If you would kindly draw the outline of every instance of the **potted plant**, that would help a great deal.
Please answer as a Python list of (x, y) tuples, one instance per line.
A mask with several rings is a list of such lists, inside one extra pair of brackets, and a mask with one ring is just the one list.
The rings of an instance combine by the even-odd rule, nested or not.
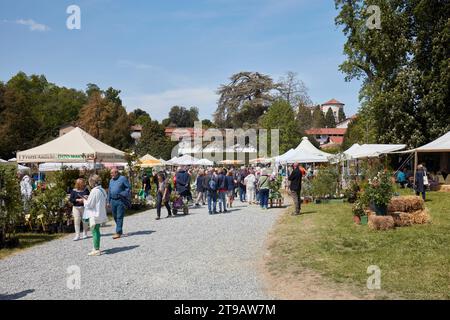
[(368, 222), (368, 217), (364, 209), (364, 204), (360, 201), (356, 201), (353, 206), (352, 209), (353, 215), (353, 219), (356, 224), (366, 225)]
[(379, 171), (376, 176), (371, 179), (369, 179), (364, 189), (361, 197), (361, 201), (378, 215), (387, 215), (387, 206), (391, 199), (394, 194), (394, 187), (390, 178), (391, 176), (388, 172)]

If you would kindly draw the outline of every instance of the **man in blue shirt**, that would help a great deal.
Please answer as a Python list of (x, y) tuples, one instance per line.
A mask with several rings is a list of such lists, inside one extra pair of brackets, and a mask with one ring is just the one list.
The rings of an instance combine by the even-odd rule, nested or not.
[(115, 168), (111, 170), (111, 176), (112, 178), (109, 183), (108, 202), (112, 210), (112, 214), (116, 224), (116, 232), (113, 237), (113, 239), (117, 239), (121, 237), (123, 233), (123, 222), (125, 214), (126, 203), (130, 201), (131, 189), (130, 185), (126, 177), (121, 175), (118, 170)]

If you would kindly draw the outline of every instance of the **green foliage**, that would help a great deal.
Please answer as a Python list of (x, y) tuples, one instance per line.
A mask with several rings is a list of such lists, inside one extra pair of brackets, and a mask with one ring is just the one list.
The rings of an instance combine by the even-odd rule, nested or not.
[(318, 106), (314, 108), (314, 109), (312, 117), (312, 128), (324, 128), (326, 124), (326, 120), (324, 115), (320, 107), (321, 106)]
[(282, 196), (280, 190), (282, 184), (282, 180), (283, 180), (281, 176), (279, 176), (274, 179), (270, 179), (269, 184), (270, 193), (269, 195), (269, 199), (278, 199), (282, 198)]
[(333, 112), (331, 108), (329, 108), (325, 116), (325, 127), (330, 128), (335, 128), (336, 126), (336, 121)]
[(377, 141), (376, 135), (376, 131), (375, 127), (369, 117), (364, 114), (359, 114), (357, 118), (352, 121), (349, 125), (347, 130), (344, 136), (344, 141), (342, 145), (342, 149), (346, 150), (356, 143), (360, 144), (372, 143), (376, 143)]
[(168, 123), (173, 126), (181, 128), (193, 127), (195, 121), (199, 121), (198, 114), (199, 116), (199, 110), (195, 107), (191, 107), (189, 110), (184, 107), (177, 106), (173, 106), (169, 113)]
[(311, 112), (311, 109), (303, 105), (300, 105), (298, 109), (297, 117), (296, 117), (300, 127), (304, 131), (312, 128), (313, 122), (313, 116)]
[[(279, 150), (280, 154), (286, 153), (289, 149), (297, 147), (303, 136), (303, 132), (300, 131), (299, 123), (295, 119), (295, 115), (290, 105), (285, 100), (278, 100), (270, 106), (268, 111), (261, 119), (261, 127), (268, 130), (273, 129), (280, 129), (279, 144)], [(268, 141), (268, 145), (270, 146), (271, 141)]]
[(0, 85), (0, 134), (2, 138), (0, 141), (0, 158), (12, 158), (17, 150), (24, 150), (38, 145), (48, 141), (58, 133), (59, 126), (75, 121), (81, 108), (86, 102), (86, 97), (83, 92), (58, 86), (48, 82), (45, 77), (36, 75), (28, 76), (24, 72), (19, 72), (6, 83)]
[(56, 183), (58, 184), (43, 190), (36, 190), (31, 201), (30, 212), (29, 210), (30, 218), (34, 225), (40, 225), (41, 221), (47, 229), (48, 225), (66, 222), (69, 217), (66, 213), (65, 209), (67, 204), (65, 190), (57, 186), (61, 183)]
[(22, 217), (22, 207), (19, 183), (17, 179), (17, 170), (15, 166), (7, 165), (0, 165), (0, 249), (9, 241), (14, 238), (16, 226)]
[(342, 122), (347, 119), (346, 116), (346, 115), (343, 108), (340, 108), (338, 112), (338, 121), (339, 123)]
[(325, 168), (318, 170), (318, 173), (316, 177), (314, 177), (311, 183), (311, 191), (312, 195), (316, 198), (329, 198), (335, 196), (337, 191), (338, 185), (338, 178), (339, 178), (337, 170), (333, 168), (329, 167), (330, 168)]
[(378, 206), (383, 206), (388, 205), (394, 193), (394, 184), (392, 183), (391, 174), (387, 172), (381, 171), (364, 183), (362, 188), (362, 192), (359, 198), (360, 203), (365, 206), (369, 206), (370, 204), (374, 204)]
[(128, 149), (131, 145), (130, 125), (128, 115), (125, 109), (122, 105), (117, 103), (121, 99), (114, 95), (119, 93), (110, 87), (109, 97), (105, 96), (98, 92), (92, 93), (87, 104), (81, 109), (78, 121), (79, 126), (96, 138), (107, 144), (116, 148), (124, 150)]
[(143, 127), (141, 138), (136, 148), (136, 152), (141, 156), (146, 154), (150, 154), (157, 158), (162, 158), (167, 160), (171, 158), (171, 153), (177, 142), (173, 142), (170, 138), (165, 135), (165, 127), (156, 121), (148, 121)]
[[(450, 98), (449, 82), (450, 52), (450, 19), (450, 2), (437, 0), (425, 1), (397, 0), (357, 1), (335, 0), (339, 14), (336, 19), (336, 24), (342, 27), (347, 39), (344, 49), (347, 59), (339, 68), (346, 74), (346, 80), (361, 79), (363, 84), (360, 92), (361, 106), (361, 118), (370, 123), (375, 132), (376, 143), (405, 143), (412, 147), (416, 147), (437, 138), (450, 130), (450, 109), (447, 105)], [(382, 22), (381, 29), (370, 30), (365, 25), (368, 17), (367, 6), (376, 4), (380, 7), (382, 14)]]
[[(263, 114), (268, 105), (275, 99), (271, 92), (274, 90), (281, 89), (281, 85), (274, 83), (272, 79), (268, 76), (257, 72), (240, 72), (231, 76), (229, 84), (221, 86), (217, 92), (220, 96), (217, 109), (214, 114), (214, 122), (218, 127), (227, 128), (239, 128), (243, 123), (254, 124), (256, 114), (256, 121), (260, 115)], [(245, 118), (248, 114), (252, 118)], [(239, 124), (234, 123), (238, 120)]]

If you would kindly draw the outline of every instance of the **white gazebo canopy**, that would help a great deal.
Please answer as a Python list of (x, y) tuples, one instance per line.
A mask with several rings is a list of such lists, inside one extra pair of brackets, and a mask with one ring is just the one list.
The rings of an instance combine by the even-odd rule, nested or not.
[(407, 146), (404, 144), (364, 144), (362, 145), (354, 145), (344, 152), (344, 153), (348, 159), (352, 159), (371, 158), (379, 157), (380, 155), (389, 153), (401, 150)]
[(416, 149), (417, 152), (450, 152), (450, 131), (433, 141), (423, 146)]
[(296, 149), (292, 151), (288, 151), (288, 153), (280, 157), (282, 158), (281, 162), (294, 163), (294, 162), (305, 163), (314, 163), (329, 162), (329, 159), (334, 155), (324, 152), (317, 148), (311, 143), (307, 137), (303, 137), (301, 142)]
[(24, 151), (17, 152), (17, 162), (22, 163), (45, 163), (49, 162), (68, 163), (75, 163), (91, 161), (100, 162), (125, 162), (125, 153), (106, 144), (98, 140), (80, 128), (77, 127), (66, 134), (40, 146)]
[(175, 165), (195, 165), (197, 161), (199, 161), (200, 160), (189, 155), (184, 155), (178, 158), (174, 158), (168, 161), (168, 164)]

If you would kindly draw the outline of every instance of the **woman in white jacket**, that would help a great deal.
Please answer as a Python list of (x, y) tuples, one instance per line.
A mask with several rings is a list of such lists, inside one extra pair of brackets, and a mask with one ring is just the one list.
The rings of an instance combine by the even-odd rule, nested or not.
[(244, 184), (246, 185), (246, 191), (249, 205), (255, 203), (255, 186), (256, 178), (254, 174), (253, 170), (251, 170), (244, 180)]
[(84, 213), (83, 217), (88, 220), (91, 229), (93, 241), (94, 250), (87, 255), (92, 256), (97, 256), (101, 255), (100, 246), (100, 240), (101, 236), (100, 231), (100, 225), (108, 220), (106, 211), (107, 195), (106, 191), (102, 188), (101, 183), (101, 178), (97, 175), (92, 175), (89, 179), (89, 184), (92, 189), (88, 198), (84, 200)]

